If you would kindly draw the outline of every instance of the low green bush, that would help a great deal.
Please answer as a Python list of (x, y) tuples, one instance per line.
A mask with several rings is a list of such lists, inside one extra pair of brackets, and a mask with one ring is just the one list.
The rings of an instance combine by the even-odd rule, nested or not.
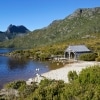
[(97, 60), (99, 63), (100, 59), (100, 56), (96, 58), (96, 62)]
[(68, 74), (68, 78), (69, 82), (76, 80), (78, 77), (77, 72), (75, 71), (70, 71)]
[(97, 59), (97, 54), (95, 53), (84, 53), (86, 54), (82, 54), (79, 56), (79, 60), (90, 61), (95, 61), (96, 57)]
[(100, 84), (100, 66), (96, 65), (97, 66), (94, 66), (84, 69), (80, 72), (79, 77), (78, 79), (80, 84), (86, 84), (84, 85), (89, 84), (96, 84), (94, 85), (99, 84)]
[(9, 88), (16, 89), (20, 89), (22, 86), (26, 85), (26, 82), (21, 80), (17, 81), (11, 82), (7, 84), (6, 85), (5, 87), (9, 89)]

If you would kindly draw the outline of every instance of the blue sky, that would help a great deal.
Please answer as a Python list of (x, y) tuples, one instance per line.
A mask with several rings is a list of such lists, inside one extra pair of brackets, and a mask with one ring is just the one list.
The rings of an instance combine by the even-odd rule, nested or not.
[(0, 0), (0, 31), (6, 31), (7, 27), (11, 24), (16, 25), (23, 25), (25, 26), (32, 31), (36, 29), (39, 29), (47, 26), (54, 20), (64, 19), (66, 17), (75, 11), (76, 9), (81, 8), (87, 8), (100, 7), (100, 0)]

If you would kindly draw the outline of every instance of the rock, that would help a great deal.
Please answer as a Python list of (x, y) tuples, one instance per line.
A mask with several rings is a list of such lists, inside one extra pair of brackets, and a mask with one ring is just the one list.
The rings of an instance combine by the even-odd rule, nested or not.
[(77, 9), (74, 13), (68, 16), (68, 19), (71, 19), (77, 17), (92, 17), (96, 14), (98, 14), (96, 13), (100, 14), (100, 7), (97, 7), (93, 8), (81, 8)]
[(8, 27), (6, 32), (5, 33), (8, 38), (9, 39), (10, 39), (20, 36), (20, 37), (25, 35), (26, 33), (30, 32), (29, 29), (28, 29), (24, 26), (23, 25), (17, 26), (10, 24)]
[(10, 24), (7, 29), (6, 33), (26, 33), (30, 31), (24, 26), (23, 25), (17, 26)]
[(0, 92), (0, 96), (3, 97), (7, 96), (10, 95), (8, 96), (13, 95), (17, 97), (19, 96), (18, 91), (14, 89), (2, 89)]

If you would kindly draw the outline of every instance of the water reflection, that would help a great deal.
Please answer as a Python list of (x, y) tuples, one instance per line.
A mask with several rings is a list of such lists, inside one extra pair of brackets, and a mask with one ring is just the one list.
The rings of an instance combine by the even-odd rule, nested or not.
[(50, 70), (54, 70), (60, 68), (61, 68), (65, 65), (63, 63), (59, 62), (49, 62), (49, 68)]
[(28, 60), (26, 59), (20, 59), (10, 58), (8, 61), (8, 67), (10, 70), (19, 69), (24, 69), (26, 66), (28, 62)]
[[(27, 78), (35, 77), (36, 75), (36, 68), (37, 68), (41, 69), (39, 70), (39, 74), (41, 74), (49, 71), (50, 70), (56, 69), (61, 67), (64, 65), (60, 64), (58, 66), (56, 62), (52, 63), (53, 62), (42, 62), (30, 60), (22, 59), (16, 59), (3, 56), (0, 56), (0, 88), (2, 88), (4, 84), (5, 84), (12, 81), (17, 80), (22, 80), (20, 79), (25, 80), (29, 79)], [(13, 49), (9, 50), (11, 49), (0, 49), (0, 53), (6, 53), (11, 51)]]
[(37, 76), (35, 75), (36, 73), (36, 68), (39, 68), (40, 70), (39, 72), (40, 74), (46, 72), (50, 70), (48, 69), (50, 68), (44, 67), (48, 65), (48, 63), (41, 62), (41, 63), (37, 61), (22, 59), (16, 59), (3, 56), (0, 56), (0, 90), (3, 86), (3, 85), (9, 82), (16, 80), (27, 80), (29, 78)]

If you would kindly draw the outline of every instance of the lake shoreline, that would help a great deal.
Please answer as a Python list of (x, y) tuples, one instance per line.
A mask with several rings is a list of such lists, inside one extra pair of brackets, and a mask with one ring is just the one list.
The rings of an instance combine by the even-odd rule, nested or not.
[[(46, 62), (35, 61), (31, 59), (26, 60), (28, 59), (19, 59), (8, 56), (7, 57), (7, 53), (11, 52), (16, 49), (4, 48), (0, 48), (0, 55), (1, 53), (0, 58), (0, 89), (1, 89), (7, 84), (14, 81), (21, 80), (25, 80), (25, 81), (29, 79), (31, 77), (35, 77), (36, 75), (36, 68), (40, 68), (39, 74), (40, 72), (40, 74), (48, 71), (52, 69), (54, 67), (49, 66), (49, 64), (50, 63)], [(49, 67), (46, 67), (47, 66)]]
[[(66, 83), (68, 83), (68, 72), (71, 71), (76, 71), (78, 75), (80, 72), (81, 70), (82, 72), (82, 69), (92, 66), (96, 65), (100, 65), (100, 62), (92, 61), (88, 62), (90, 61), (79, 61), (77, 62), (65, 65), (64, 67), (58, 69), (52, 70), (48, 72), (41, 74), (40, 77), (37, 77), (28, 79), (29, 80), (25, 82), (28, 84), (29, 84), (33, 81), (37, 81), (40, 82), (43, 78), (44, 77), (48, 79), (62, 80)], [(38, 81), (37, 79), (38, 78)]]

